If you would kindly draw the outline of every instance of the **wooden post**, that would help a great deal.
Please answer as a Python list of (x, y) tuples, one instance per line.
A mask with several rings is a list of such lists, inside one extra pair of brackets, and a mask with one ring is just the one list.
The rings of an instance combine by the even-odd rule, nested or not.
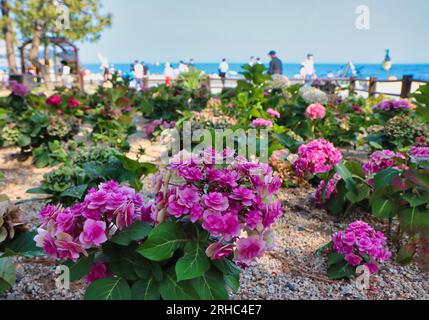
[(375, 95), (376, 90), (376, 86), (377, 78), (375, 77), (371, 77), (369, 80), (368, 92), (368, 96), (370, 97), (374, 97)]
[(404, 75), (402, 79), (402, 82), (401, 93), (400, 97), (404, 99), (409, 97), (411, 90), (412, 85), (413, 77), (412, 75)]
[(207, 83), (207, 87), (210, 93), (211, 91), (211, 80), (210, 75), (207, 75), (206, 79)]
[(143, 86), (145, 89), (149, 88), (149, 76), (144, 76), (143, 79)]
[(350, 78), (349, 91), (349, 96), (351, 96), (355, 94), (356, 80), (355, 76)]

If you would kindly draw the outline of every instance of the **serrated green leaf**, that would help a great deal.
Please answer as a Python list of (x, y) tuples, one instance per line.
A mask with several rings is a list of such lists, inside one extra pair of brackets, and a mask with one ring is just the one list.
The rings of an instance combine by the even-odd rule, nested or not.
[(110, 241), (119, 245), (126, 246), (135, 241), (142, 240), (146, 238), (152, 229), (152, 226), (142, 221), (138, 221), (126, 228), (110, 239)]
[(165, 300), (194, 300), (198, 299), (198, 296), (190, 282), (191, 281), (187, 281), (177, 282), (177, 280), (174, 269), (169, 269), (164, 275), (163, 279), (160, 284), (159, 291), (160, 289), (161, 297)]
[(191, 280), (192, 285), (198, 294), (201, 299), (206, 300), (228, 300), (229, 296), (227, 291), (225, 287), (224, 279), (222, 273), (221, 273), (213, 269), (206, 272), (203, 276)]
[(116, 278), (113, 277), (97, 280), (90, 285), (87, 289), (84, 296), (85, 300), (131, 300), (131, 290), (126, 280), (120, 278)]
[(148, 237), (143, 244), (138, 247), (137, 252), (148, 259), (154, 261), (163, 261), (171, 258), (176, 250), (183, 247), (189, 240), (179, 224), (172, 222), (166, 222), (154, 228), (150, 233)]
[(196, 241), (187, 243), (184, 249), (185, 253), (183, 257), (178, 260), (175, 267), (177, 279), (179, 281), (188, 280), (202, 276), (210, 267), (209, 260), (200, 242)]
[(160, 295), (159, 291), (158, 284), (153, 277), (149, 277), (148, 279), (140, 280), (133, 284), (131, 288), (132, 298), (134, 300), (158, 300), (160, 299)]

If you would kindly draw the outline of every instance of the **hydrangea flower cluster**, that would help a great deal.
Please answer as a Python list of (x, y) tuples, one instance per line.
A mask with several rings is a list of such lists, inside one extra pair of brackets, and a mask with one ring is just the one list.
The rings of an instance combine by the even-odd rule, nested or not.
[(252, 121), (252, 126), (255, 128), (264, 128), (272, 127), (273, 125), (272, 121), (263, 119), (262, 118), (258, 118)]
[(405, 158), (401, 153), (397, 153), (389, 150), (384, 150), (380, 151), (377, 151), (372, 154), (369, 161), (362, 166), (365, 175), (368, 176), (379, 173), (379, 172), (389, 168), (394, 167), (397, 163), (396, 158), (405, 159)]
[(46, 99), (46, 104), (50, 106), (55, 107), (61, 105), (62, 102), (62, 98), (58, 95), (54, 95), (49, 97)]
[(79, 100), (78, 100), (72, 96), (73, 97), (68, 98), (67, 101), (67, 105), (71, 108), (76, 108), (80, 107), (81, 104)]
[(323, 119), (326, 115), (326, 110), (324, 106), (319, 103), (315, 103), (308, 106), (306, 110), (306, 117), (311, 120), (318, 120)]
[(293, 164), (293, 168), (298, 176), (302, 177), (308, 174), (316, 174), (329, 172), (330, 170), (342, 160), (342, 155), (340, 151), (330, 142), (324, 139), (318, 139), (320, 140), (315, 140), (307, 144), (301, 145), (298, 150), (298, 158)]
[(387, 100), (382, 102), (373, 108), (374, 111), (394, 111), (409, 110), (414, 108), (414, 107), (410, 102), (409, 100)]
[(387, 246), (387, 240), (382, 232), (377, 232), (370, 226), (366, 223), (361, 221), (356, 221), (348, 226), (347, 230), (336, 233), (332, 236), (333, 248), (337, 253), (345, 255), (345, 259), (351, 266), (356, 267), (364, 263), (371, 273), (376, 273), (378, 270), (379, 264), (388, 261), (392, 255)]
[(271, 108), (270, 108), (266, 110), (268, 111), (267, 112), (271, 117), (276, 118), (280, 118), (281, 116), (279, 112)]
[(172, 121), (173, 122), (168, 122), (161, 119), (157, 119), (159, 120), (155, 120), (149, 123), (145, 129), (145, 133), (147, 137), (149, 137), (159, 128), (163, 130), (166, 129), (174, 128), (176, 126), (176, 122)]
[(46, 253), (53, 258), (77, 260), (81, 254), (87, 255), (86, 250), (93, 248), (99, 247), (115, 234), (117, 230), (121, 230), (132, 224), (136, 221), (143, 220), (143, 214), (144, 208), (141, 196), (132, 189), (128, 187), (121, 186), (115, 181), (100, 184), (99, 189), (90, 189), (83, 202), (75, 205), (69, 208), (64, 208), (60, 206), (49, 205), (42, 210), (39, 215), (41, 222), (41, 226), (38, 230), (38, 234), (35, 238), (37, 246), (43, 248)]
[(234, 253), (235, 261), (243, 267), (248, 266), (257, 258), (261, 257), (265, 251), (272, 249), (274, 240), (271, 226), (282, 214), (281, 202), (276, 200), (275, 196), (282, 184), (281, 179), (273, 174), (273, 170), (269, 165), (253, 163), (240, 156), (234, 158), (234, 151), (225, 149), (221, 154), (210, 148), (197, 155), (181, 152), (170, 162), (167, 175), (157, 174), (154, 179), (155, 191), (157, 196), (148, 215), (155, 219), (157, 223), (161, 223), (167, 216), (176, 219), (185, 219), (191, 222), (200, 224), (210, 235), (214, 241), (206, 250), (207, 255), (212, 259), (220, 259)]
[(413, 146), (409, 152), (412, 162), (417, 163), (422, 162), (429, 161), (429, 147), (427, 147)]
[(337, 173), (330, 179), (329, 179), (327, 183), (323, 180), (320, 183), (313, 196), (315, 200), (317, 203), (322, 204), (327, 200), (331, 199), (331, 197), (335, 194), (336, 190), (337, 183), (341, 180), (341, 176)]
[(10, 91), (11, 90), (13, 94), (13, 95), (18, 96), (22, 98), (26, 97), (30, 92), (31, 91), (26, 85), (18, 83), (18, 82), (13, 80), (9, 82)]

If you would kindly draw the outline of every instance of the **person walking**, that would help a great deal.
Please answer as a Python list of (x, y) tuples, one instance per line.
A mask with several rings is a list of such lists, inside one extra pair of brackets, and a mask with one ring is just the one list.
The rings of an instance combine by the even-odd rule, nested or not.
[(282, 62), (277, 56), (277, 52), (273, 50), (271, 50), (268, 54), (271, 58), (270, 64), (269, 65), (268, 74), (271, 75), (282, 75), (283, 73), (283, 67)]
[(168, 86), (172, 86), (172, 80), (174, 76), (174, 71), (169, 62), (167, 62), (166, 61), (164, 70), (165, 84)]
[(219, 75), (221, 79), (222, 84), (223, 88), (225, 86), (226, 76), (229, 70), (229, 65), (224, 57), (219, 65), (218, 69)]
[(138, 92), (139, 88), (141, 90), (143, 90), (144, 85), (143, 82), (144, 72), (144, 68), (143, 64), (137, 61), (136, 62), (134, 65), (134, 71), (135, 87)]
[(313, 80), (317, 78), (316, 75), (316, 71), (314, 65), (314, 58), (313, 54), (307, 54), (307, 56), (304, 62), (303, 62), (305, 78), (305, 82), (307, 86), (310, 86), (312, 81)]

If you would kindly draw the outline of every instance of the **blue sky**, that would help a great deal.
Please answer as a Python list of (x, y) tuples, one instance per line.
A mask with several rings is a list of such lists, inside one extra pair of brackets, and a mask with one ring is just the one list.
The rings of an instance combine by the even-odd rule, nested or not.
[[(98, 62), (97, 53), (107, 56), (112, 63), (128, 63), (136, 59), (154, 62), (186, 60), (192, 57), (198, 62), (216, 62), (224, 57), (233, 62), (246, 62), (251, 55), (260, 56), (266, 61), (266, 53), (271, 49), (276, 49), (283, 60), (294, 63), (302, 61), (307, 52), (314, 52), (317, 62), (330, 63), (351, 61), (363, 63), (378, 63), (384, 58), (384, 49), (390, 48), (395, 63), (429, 63), (429, 0), (266, 0), (262, 1), (252, 0), (103, 0), (104, 10), (113, 13), (113, 26), (105, 31), (97, 43), (80, 45), (83, 63)], [(355, 26), (356, 15), (355, 10), (360, 5), (367, 5), (370, 10), (370, 30), (358, 30)]]

